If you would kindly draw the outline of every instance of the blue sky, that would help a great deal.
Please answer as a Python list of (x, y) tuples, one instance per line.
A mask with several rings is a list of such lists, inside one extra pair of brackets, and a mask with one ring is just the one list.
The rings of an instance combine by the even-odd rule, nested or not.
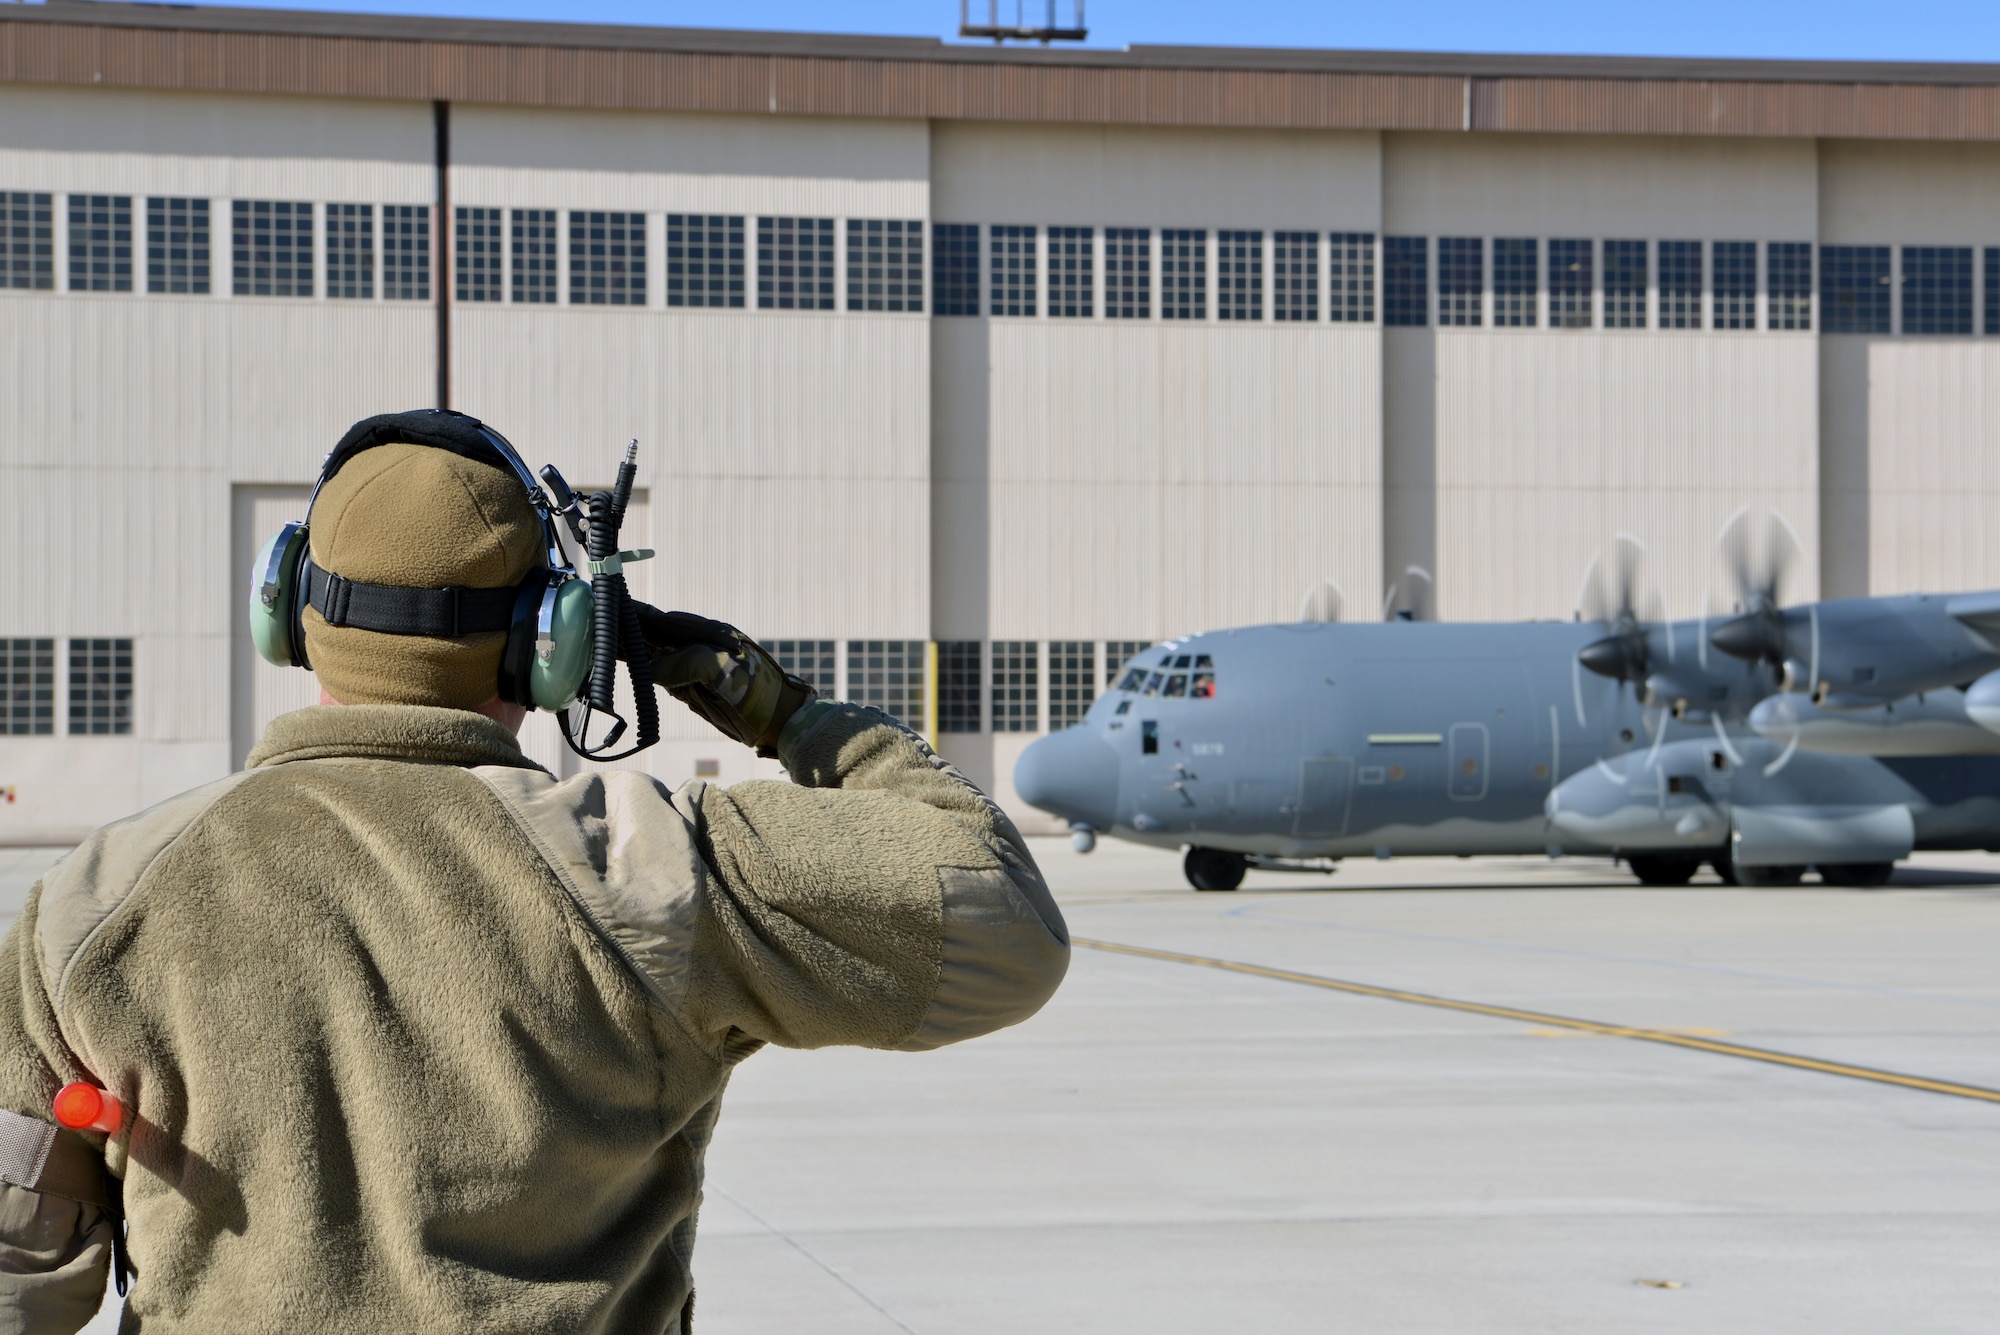
[[(1613, 0), (1546, 0), (1507, 4), (1486, 0), (1446, 0), (1366, 5), (1284, 0), (1087, 0), (1093, 47), (1132, 44), (1210, 44), (1461, 51), (1849, 59), (2000, 60), (2000, 4), (1945, 0), (1908, 9), (1840, 0), (1825, 3), (1687, 0), (1656, 6)], [(693, 3), (688, 0), (318, 0), (303, 4), (256, 0), (256, 6), (544, 20), (936, 36), (951, 38), (957, 25), (958, 0), (871, 0), (869, 4), (768, 0)], [(1021, 0), (1030, 13), (1045, 12), (1046, 0)], [(1015, 0), (1002, 0), (1003, 11), (1011, 15)], [(971, 0), (982, 13), (988, 0)], [(1072, 0), (1060, 0), (1065, 17)]]

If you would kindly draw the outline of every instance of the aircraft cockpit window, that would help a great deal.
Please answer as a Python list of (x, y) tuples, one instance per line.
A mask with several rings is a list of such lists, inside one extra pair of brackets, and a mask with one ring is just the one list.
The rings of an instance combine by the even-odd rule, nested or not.
[(1191, 666), (1191, 655), (1182, 654), (1174, 658), (1171, 666), (1177, 669), (1184, 669)]
[(1163, 673), (1154, 670), (1148, 678), (1142, 694), (1150, 696), (1158, 694), (1163, 678)]
[(1212, 656), (1207, 654), (1201, 654), (1196, 656), (1193, 665), (1196, 670), (1213, 668)]
[(1162, 694), (1163, 698), (1182, 698), (1187, 694), (1188, 676), (1184, 673), (1175, 673), (1169, 677)]
[(1143, 686), (1147, 675), (1146, 669), (1139, 667), (1134, 667), (1128, 671), (1118, 685), (1117, 689), (1126, 692), (1135, 692)]
[(1203, 700), (1215, 698), (1215, 674), (1211, 672), (1196, 672), (1193, 676), (1189, 694), (1191, 698)]

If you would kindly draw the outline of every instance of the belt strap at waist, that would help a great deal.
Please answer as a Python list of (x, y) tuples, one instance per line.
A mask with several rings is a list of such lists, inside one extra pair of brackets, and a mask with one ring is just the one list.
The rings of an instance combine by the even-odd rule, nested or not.
[(120, 1212), (120, 1195), (99, 1151), (80, 1135), (35, 1118), (0, 1109), (0, 1181), (103, 1208), (115, 1214)]

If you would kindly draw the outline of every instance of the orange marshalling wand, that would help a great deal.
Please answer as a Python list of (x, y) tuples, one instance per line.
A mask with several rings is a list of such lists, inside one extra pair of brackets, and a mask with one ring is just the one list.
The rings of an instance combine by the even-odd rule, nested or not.
[(105, 1090), (85, 1082), (73, 1082), (60, 1089), (53, 1100), (53, 1111), (58, 1124), (74, 1130), (95, 1130), (114, 1135), (122, 1124), (123, 1107), (118, 1098)]

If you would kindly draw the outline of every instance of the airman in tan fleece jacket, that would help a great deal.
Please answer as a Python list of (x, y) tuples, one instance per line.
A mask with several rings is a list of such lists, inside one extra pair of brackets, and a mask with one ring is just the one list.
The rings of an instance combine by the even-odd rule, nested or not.
[(928, 1049), (1022, 1021), (1051, 995), (1067, 967), (1065, 927), (1019, 835), (993, 802), (881, 712), (820, 701), (793, 716), (778, 749), (792, 781), (668, 789), (639, 772), (593, 772), (560, 782), (525, 758), (504, 722), (463, 708), (390, 703), (311, 708), (276, 719), (242, 771), (100, 831), (47, 874), (0, 951), (0, 1108), (48, 1123), (52, 1094), (71, 1079), (108, 1087), (130, 1111), (116, 1136), (56, 1132), (44, 1154), (108, 1168), (109, 1181), (0, 1182), (0, 1332), (74, 1332), (100, 1305), (121, 1210), (135, 1279), (122, 1328), (155, 1332), (313, 1331), (678, 1332), (688, 1328), (703, 1159), (732, 1067), (764, 1044)]

